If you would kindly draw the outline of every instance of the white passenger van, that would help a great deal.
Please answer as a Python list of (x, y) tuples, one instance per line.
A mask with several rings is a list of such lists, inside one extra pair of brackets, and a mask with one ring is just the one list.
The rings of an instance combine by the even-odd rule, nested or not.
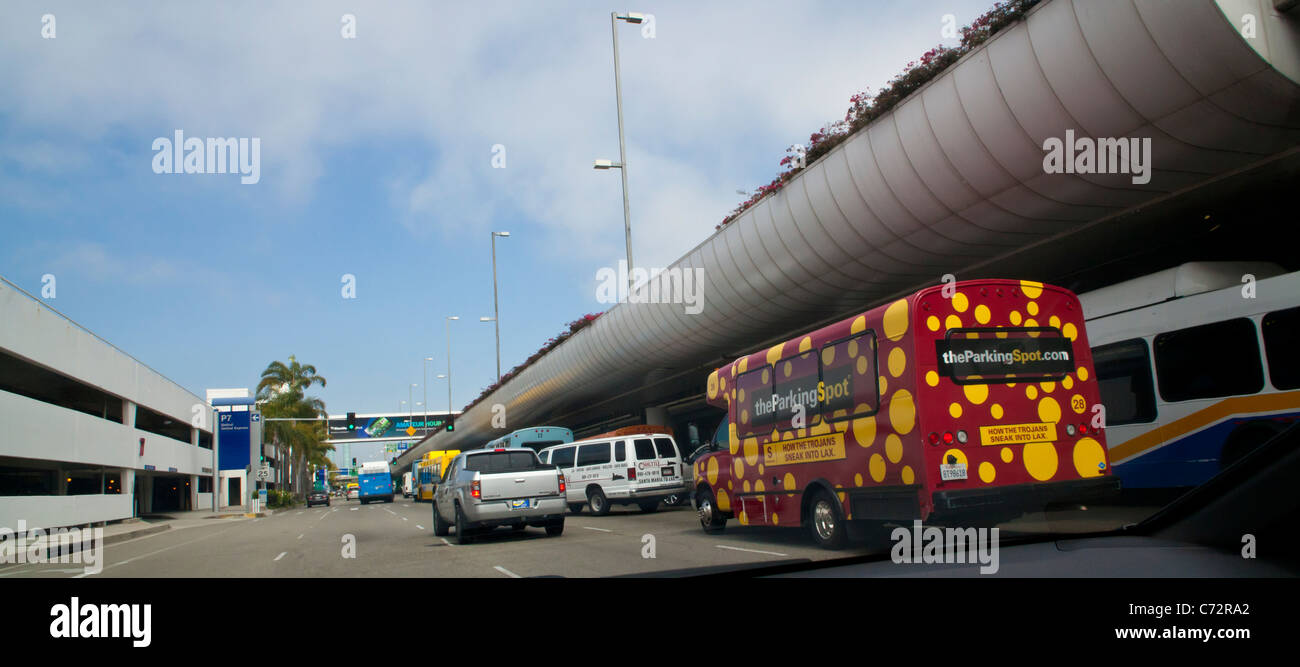
[(639, 434), (598, 438), (548, 447), (539, 453), (542, 462), (553, 464), (563, 472), (567, 481), (567, 500), (571, 511), (578, 514), (585, 502), (596, 516), (608, 514), (611, 505), (638, 505), (643, 512), (655, 511), (661, 501), (671, 496), (684, 494), (687, 490), (681, 455), (672, 437), (667, 434)]

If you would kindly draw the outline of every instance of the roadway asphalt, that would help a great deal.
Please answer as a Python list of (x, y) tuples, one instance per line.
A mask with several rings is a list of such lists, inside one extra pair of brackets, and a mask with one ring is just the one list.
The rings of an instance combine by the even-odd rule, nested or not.
[[(522, 577), (545, 576), (588, 577), (649, 573), (690, 568), (776, 563), (793, 559), (821, 560), (888, 551), (889, 543), (855, 540), (843, 551), (825, 551), (813, 545), (805, 529), (744, 527), (733, 521), (721, 535), (704, 534), (690, 506), (674, 507), (643, 515), (637, 508), (614, 508), (608, 516), (567, 515), (563, 535), (549, 538), (541, 527), (515, 532), (503, 527), (464, 546), (433, 535), (431, 505), (400, 498), (394, 502), (363, 505), (334, 498), (332, 506), (281, 510), (266, 518), (193, 522), (194, 526), (107, 545), (99, 577)], [(0, 576), (57, 577), (83, 576), (83, 569), (71, 563), (13, 567), (0, 570)], [(1013, 522), (1031, 529), (1061, 529), (1063, 524), (1038, 514)], [(1116, 527), (1131, 517), (1104, 517), (1092, 512), (1093, 529)], [(1065, 524), (1076, 529), (1086, 526), (1073, 519)]]

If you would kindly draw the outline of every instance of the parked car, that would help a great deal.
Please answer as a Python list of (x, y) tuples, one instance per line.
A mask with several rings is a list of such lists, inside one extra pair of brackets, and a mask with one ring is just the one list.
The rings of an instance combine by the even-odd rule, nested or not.
[(566, 503), (564, 474), (553, 466), (540, 463), (536, 453), (529, 449), (513, 448), (466, 451), (456, 456), (450, 464), (444, 477), (434, 488), (433, 509), (434, 535), (447, 536), (454, 525), (458, 544), (470, 543), (476, 533), (507, 525), (518, 531), (530, 526), (545, 527), (548, 536), (559, 536), (563, 530)]
[(563, 471), (568, 482), (566, 495), (570, 510), (579, 513), (585, 501), (595, 515), (607, 515), (612, 505), (638, 505), (643, 512), (655, 511), (663, 500), (687, 495), (689, 489), (681, 457), (672, 437), (667, 434), (647, 434), (597, 438), (543, 449), (540, 455), (543, 462), (551, 464)]
[(324, 490), (313, 490), (307, 497), (307, 507), (309, 508), (315, 505), (322, 504), (326, 506), (330, 506), (330, 497), (328, 492)]

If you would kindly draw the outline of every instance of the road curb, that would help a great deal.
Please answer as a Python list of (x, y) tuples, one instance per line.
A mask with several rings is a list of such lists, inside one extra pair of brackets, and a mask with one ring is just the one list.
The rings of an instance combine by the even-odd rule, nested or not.
[(121, 533), (105, 536), (103, 542), (105, 545), (145, 536), (161, 532), (171, 528), (170, 524), (164, 523)]

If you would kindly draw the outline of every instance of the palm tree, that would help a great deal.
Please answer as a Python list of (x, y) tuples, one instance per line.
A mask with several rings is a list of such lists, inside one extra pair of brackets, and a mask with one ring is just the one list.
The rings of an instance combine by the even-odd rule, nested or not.
[[(262, 373), (257, 389), (257, 399), (265, 416), (276, 418), (295, 418), (307, 420), (327, 417), (325, 405), (321, 400), (305, 393), (313, 384), (326, 385), (326, 380), (318, 374), (314, 365), (300, 364), (292, 354), (287, 365), (278, 361), (272, 361)], [(325, 443), (328, 437), (324, 424), (317, 421), (266, 421), (264, 428), (264, 439), (275, 443), (280, 460), (277, 466), (277, 484), (281, 489), (289, 485), (300, 496), (306, 484), (305, 474), (307, 462), (324, 458), (326, 452), (333, 450), (333, 446)], [(290, 462), (295, 473), (294, 480), (289, 477)]]

